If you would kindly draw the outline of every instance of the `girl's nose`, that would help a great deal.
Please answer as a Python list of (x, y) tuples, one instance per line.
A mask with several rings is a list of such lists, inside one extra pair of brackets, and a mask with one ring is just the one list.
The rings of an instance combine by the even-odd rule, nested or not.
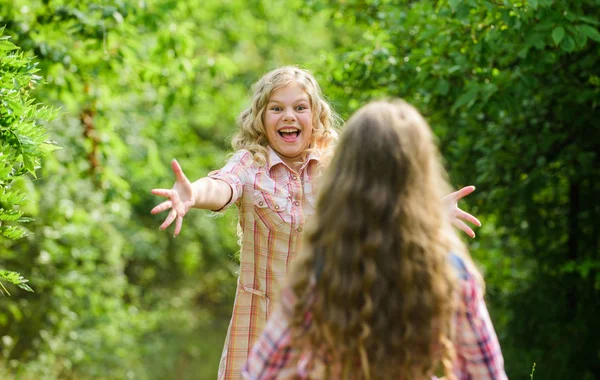
[(293, 111), (294, 110), (287, 109), (286, 110), (283, 116), (283, 120), (286, 121), (294, 121), (295, 119), (295, 115)]

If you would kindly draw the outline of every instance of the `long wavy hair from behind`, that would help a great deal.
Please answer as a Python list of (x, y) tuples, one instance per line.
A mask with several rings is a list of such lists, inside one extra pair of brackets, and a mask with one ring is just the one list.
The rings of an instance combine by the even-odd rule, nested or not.
[[(458, 278), (447, 257), (451, 251), (465, 258), (470, 272), (479, 275), (452, 226), (441, 198), (451, 190), (431, 130), (417, 110), (402, 100), (372, 102), (358, 110), (349, 121), (341, 137), (330, 165), (324, 176), (314, 218), (305, 235), (304, 248), (294, 268), (290, 272), (290, 286), (297, 299), (295, 305), (287, 309), (296, 348), (309, 351), (326, 364), (326, 378), (393, 379), (428, 379), (441, 364), (447, 377), (451, 379), (454, 357), (452, 320), (457, 307)], [(306, 323), (306, 315), (312, 315), (311, 323)]]
[(318, 83), (312, 74), (307, 70), (292, 66), (284, 66), (265, 73), (252, 87), (252, 101), (250, 107), (241, 112), (238, 118), (239, 132), (232, 138), (232, 145), (234, 150), (246, 149), (252, 153), (255, 161), (259, 164), (264, 164), (267, 159), (267, 150), (268, 142), (263, 120), (265, 109), (273, 92), (293, 82), (298, 83), (308, 95), (313, 119), (312, 124), (313, 132), (309, 150), (315, 151), (321, 155), (321, 161), (325, 167), (332, 155), (338, 135), (337, 130), (341, 124), (341, 119), (325, 99)]

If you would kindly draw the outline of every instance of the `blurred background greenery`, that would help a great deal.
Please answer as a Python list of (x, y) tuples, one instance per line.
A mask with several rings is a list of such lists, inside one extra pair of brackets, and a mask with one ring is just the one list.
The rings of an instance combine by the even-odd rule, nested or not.
[[(600, 150), (600, 1), (596, 0), (468, 0), (430, 1), (354, 0), (339, 1), (211, 0), (2, 0), (0, 10), (0, 170), (0, 269), (18, 272), (31, 282), (5, 271), (0, 276), (9, 296), (0, 299), (0, 379), (214, 379), (232, 307), (237, 268), (236, 210), (219, 217), (200, 211), (190, 213), (177, 240), (157, 229), (163, 217), (148, 214), (158, 201), (148, 190), (173, 184), (169, 161), (176, 157), (192, 180), (224, 164), (238, 113), (249, 103), (248, 89), (264, 72), (281, 65), (295, 64), (312, 70), (335, 108), (345, 117), (371, 98), (401, 96), (419, 107), (435, 129), (455, 187), (474, 183), (479, 189), (462, 205), (484, 222), (470, 246), (487, 279), (487, 301), (503, 348), (509, 378), (528, 378), (534, 362), (536, 379), (600, 379), (600, 168), (598, 154)], [(33, 287), (33, 294), (11, 284)]]

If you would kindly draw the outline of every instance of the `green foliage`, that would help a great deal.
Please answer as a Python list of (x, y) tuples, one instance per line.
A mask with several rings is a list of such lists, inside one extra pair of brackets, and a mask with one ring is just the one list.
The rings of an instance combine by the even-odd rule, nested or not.
[[(151, 216), (148, 211), (160, 200), (149, 193), (152, 187), (170, 187), (174, 181), (168, 162), (176, 156), (191, 180), (225, 164), (238, 113), (248, 104), (248, 89), (266, 70), (285, 64), (310, 65), (329, 44), (322, 16), (306, 21), (295, 14), (304, 2), (175, 0), (81, 2), (14, 0), (0, 7), (0, 21), (14, 37), (14, 42), (39, 61), (40, 73), (48, 83), (37, 90), (38, 101), (61, 108), (62, 113), (50, 126), (51, 137), (63, 148), (45, 159), (35, 181), (23, 181), (15, 187), (32, 201), (22, 206), (21, 211), (34, 219), (27, 227), (31, 233), (19, 241), (2, 243), (3, 258), (9, 266), (35, 279), (35, 294), (19, 299), (18, 308), (0, 304), (0, 335), (13, 343), (4, 346), (0, 367), (20, 378), (170, 378), (198, 373), (199, 378), (214, 378), (236, 287), (236, 217), (234, 209), (221, 218), (195, 211), (187, 217), (181, 234), (177, 239), (157, 230), (164, 216)], [(188, 339), (210, 332), (206, 340)], [(207, 341), (211, 346), (197, 349)]]
[[(28, 280), (24, 278), (18, 273), (4, 270), (0, 270), (0, 277), (13, 284), (17, 285), (18, 287), (27, 291), (34, 292), (27, 284)], [(7, 289), (0, 282), (0, 288), (1, 286), (0, 293), (3, 295), (7, 294), (10, 295)]]
[[(26, 196), (14, 187), (16, 180), (28, 173), (35, 177), (36, 171), (45, 152), (47, 152), (46, 129), (42, 123), (53, 118), (53, 111), (47, 107), (39, 106), (31, 96), (31, 90), (40, 82), (41, 77), (35, 74), (39, 71), (36, 63), (21, 52), (16, 45), (9, 41), (10, 36), (4, 36), (4, 28), (0, 28), (0, 239), (18, 240), (27, 234), (22, 224), (32, 221), (19, 209), (27, 200)], [(28, 280), (24, 278), (18, 273), (0, 269), (0, 278), (27, 291), (34, 292), (27, 284)], [(11, 294), (0, 281), (0, 295)]]
[(417, 105), (426, 115), (436, 132), (454, 182), (458, 185), (477, 184), (478, 192), (466, 202), (485, 224), (472, 244), (472, 252), (483, 265), (488, 285), (489, 298), (505, 355), (510, 378), (526, 375), (532, 362), (544, 360), (538, 369), (540, 377), (546, 379), (573, 377), (590, 379), (600, 376), (598, 364), (599, 340), (591, 332), (600, 328), (595, 310), (600, 306), (600, 252), (598, 245), (600, 209), (594, 199), (600, 198), (598, 149), (600, 145), (599, 84), (600, 72), (598, 34), (600, 7), (599, 1), (429, 1), (415, 2), (354, 0), (342, 2), (315, 1), (314, 10), (328, 13), (338, 48), (328, 56), (326, 68), (322, 69), (333, 86), (326, 86), (325, 92), (339, 101), (346, 114), (370, 99), (385, 96), (400, 96)]

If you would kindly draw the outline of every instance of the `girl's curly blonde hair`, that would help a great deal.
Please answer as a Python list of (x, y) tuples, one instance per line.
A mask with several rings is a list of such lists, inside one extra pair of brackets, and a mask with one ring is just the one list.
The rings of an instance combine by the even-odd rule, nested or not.
[(341, 119), (332, 109), (323, 96), (319, 85), (313, 76), (309, 71), (293, 66), (284, 66), (268, 72), (252, 86), (252, 105), (239, 115), (238, 120), (239, 132), (233, 137), (232, 144), (234, 150), (246, 149), (252, 153), (256, 163), (261, 165), (267, 162), (267, 149), (268, 144), (266, 132), (263, 121), (264, 112), (272, 93), (278, 89), (284, 87), (292, 82), (298, 83), (309, 96), (311, 109), (313, 119), (312, 123), (313, 131), (311, 144), (309, 149), (315, 151), (321, 155), (321, 162), (325, 166), (332, 154), (337, 137), (337, 130), (341, 124)]
[[(479, 276), (464, 246), (452, 228), (442, 198), (450, 189), (431, 130), (417, 110), (400, 100), (374, 102), (360, 109), (348, 122), (322, 184), (315, 217), (306, 234), (303, 251), (290, 275), (290, 286), (298, 301), (288, 310), (295, 347), (315, 353), (328, 372), (324, 378), (395, 379), (429, 379), (440, 364), (448, 378), (453, 378), (452, 367), (455, 358), (452, 322), (457, 307), (459, 279), (449, 261), (450, 251), (465, 259), (470, 272)], [(307, 312), (312, 316), (312, 323), (306, 324)]]

